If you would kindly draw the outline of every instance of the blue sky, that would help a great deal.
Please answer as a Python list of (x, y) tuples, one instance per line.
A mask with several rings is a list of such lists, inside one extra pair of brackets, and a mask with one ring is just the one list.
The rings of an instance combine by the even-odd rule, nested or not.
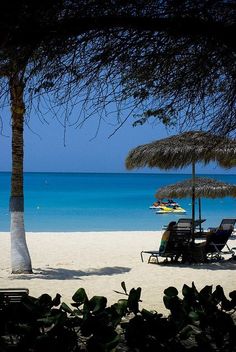
[[(154, 126), (150, 124), (146, 124), (142, 126), (132, 127), (132, 119), (128, 120), (124, 126), (120, 129), (109, 139), (110, 134), (115, 130), (114, 126), (103, 122), (99, 129), (98, 134), (96, 135), (98, 119), (95, 117), (87, 121), (82, 128), (77, 128), (71, 127), (66, 130), (66, 146), (64, 146), (64, 127), (55, 119), (47, 117), (48, 123), (42, 123), (38, 118), (32, 114), (29, 124), (29, 127), (25, 126), (25, 158), (24, 167), (25, 171), (38, 172), (42, 171), (53, 172), (130, 172), (125, 169), (125, 159), (130, 149), (142, 144), (177, 133), (176, 130), (167, 131), (163, 125), (157, 124)], [(9, 113), (6, 109), (1, 115), (3, 126), (3, 132), (4, 136), (0, 135), (0, 171), (11, 171), (11, 133)], [(229, 170), (224, 170), (218, 167), (214, 163), (207, 166), (197, 165), (197, 173), (236, 173), (236, 168)], [(157, 169), (140, 169), (132, 172), (164, 172)], [(182, 170), (172, 170), (168, 172), (191, 173), (190, 167)]]

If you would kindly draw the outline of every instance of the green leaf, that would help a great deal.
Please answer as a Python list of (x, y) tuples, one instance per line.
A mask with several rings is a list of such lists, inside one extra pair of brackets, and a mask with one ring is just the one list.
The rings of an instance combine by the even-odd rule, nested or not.
[(102, 296), (93, 296), (89, 301), (89, 307), (92, 312), (95, 313), (105, 309), (106, 307), (107, 302), (107, 298)]
[(73, 313), (72, 309), (65, 303), (63, 301), (60, 307), (62, 310), (68, 313), (72, 314)]
[(223, 288), (219, 285), (217, 285), (215, 290), (212, 294), (212, 302), (215, 306), (221, 302), (226, 299)]
[(138, 311), (138, 305), (140, 300), (141, 292), (141, 288), (139, 287), (136, 289), (132, 288), (130, 291), (128, 299), (128, 303), (127, 305), (129, 309), (135, 313), (139, 312)]
[(127, 294), (126, 286), (124, 281), (122, 281), (121, 284), (121, 286), (126, 294)]
[(236, 290), (233, 291), (229, 293), (229, 297), (231, 298), (233, 304), (236, 305)]
[(151, 311), (144, 309), (142, 309), (141, 312), (142, 316), (146, 319), (152, 318), (155, 317), (159, 317), (159, 318), (163, 316), (162, 314), (157, 314), (157, 312)]
[(170, 297), (165, 295), (163, 298), (163, 300), (164, 304), (167, 309), (170, 309), (170, 302), (171, 298)]
[(15, 326), (15, 328), (18, 334), (19, 333), (30, 334), (34, 333), (34, 327), (31, 326), (33, 325), (29, 322), (28, 324), (20, 324), (22, 323), (17, 324), (17, 329)]
[(84, 313), (83, 310), (82, 310), (78, 308), (77, 309), (73, 309), (73, 314), (78, 317), (81, 317), (83, 314)]
[(38, 299), (38, 303), (41, 305), (46, 306), (51, 306), (52, 302), (52, 299), (50, 295), (46, 294), (42, 294)]
[(37, 319), (37, 321), (42, 323), (46, 325), (47, 326), (51, 326), (49, 325), (63, 323), (67, 318), (66, 313), (62, 312), (63, 311), (58, 310), (58, 314), (54, 315), (48, 314), (50, 315), (45, 316), (42, 318)]
[(72, 300), (80, 305), (86, 302), (87, 300), (88, 302), (88, 298), (86, 293), (84, 289), (85, 288), (79, 288), (74, 294), (72, 297)]
[(184, 297), (192, 296), (194, 292), (193, 293), (193, 288), (188, 286), (189, 285), (184, 284), (182, 289), (182, 293)]
[(222, 309), (226, 311), (230, 311), (230, 310), (234, 309), (234, 304), (233, 306), (232, 301), (229, 301), (229, 300), (225, 298), (226, 299), (222, 300)]
[(192, 283), (192, 288), (195, 294), (198, 294), (198, 290), (197, 290), (195, 285), (193, 281)]
[(189, 314), (189, 316), (192, 320), (197, 321), (199, 321), (200, 316), (199, 315), (197, 312), (193, 311), (192, 310)]
[(210, 297), (212, 294), (212, 287), (214, 286), (210, 285), (208, 286), (207, 284), (202, 290), (201, 289), (199, 293), (202, 297), (206, 298)]
[(113, 305), (113, 306), (118, 314), (119, 316), (123, 317), (127, 311), (128, 300), (126, 299), (119, 299), (121, 300), (117, 300), (119, 301)]
[(52, 305), (54, 306), (58, 306), (60, 303), (61, 295), (57, 293), (53, 300), (52, 301)]
[(172, 297), (168, 296), (164, 296), (163, 299), (164, 303), (166, 307), (166, 308), (170, 310), (172, 315), (180, 314), (180, 310), (183, 313), (182, 303), (178, 296), (174, 296)]
[(136, 289), (132, 288), (130, 291), (129, 296), (129, 298), (134, 299), (138, 301), (140, 300), (141, 292), (141, 288), (139, 287)]
[(169, 297), (173, 297), (178, 295), (178, 290), (174, 287), (168, 287), (168, 288), (164, 290), (164, 294)]

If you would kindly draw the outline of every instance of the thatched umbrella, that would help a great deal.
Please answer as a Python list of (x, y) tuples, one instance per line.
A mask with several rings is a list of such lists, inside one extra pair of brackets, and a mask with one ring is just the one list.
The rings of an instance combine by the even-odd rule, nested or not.
[[(201, 208), (201, 203), (200, 198), (221, 198), (229, 196), (236, 197), (236, 185), (234, 185), (209, 178), (199, 177), (195, 177), (195, 197), (199, 199), (199, 220), (201, 220)], [(192, 182), (191, 178), (186, 180), (182, 181), (175, 184), (164, 186), (157, 190), (155, 197), (159, 199), (164, 198), (183, 198), (192, 196)], [(201, 232), (201, 227), (199, 231)], [(201, 225), (201, 221), (200, 222), (200, 227)]]
[(168, 138), (163, 139), (147, 144), (139, 146), (130, 151), (126, 160), (126, 167), (129, 169), (144, 167), (158, 167), (162, 169), (182, 168), (192, 164), (192, 219), (194, 224), (195, 214), (195, 162), (202, 162), (207, 165), (211, 160), (217, 162), (220, 166), (228, 168), (231, 167), (236, 166), (236, 141), (223, 136), (218, 136), (208, 132), (196, 131), (189, 132), (185, 132), (179, 135), (172, 136)]

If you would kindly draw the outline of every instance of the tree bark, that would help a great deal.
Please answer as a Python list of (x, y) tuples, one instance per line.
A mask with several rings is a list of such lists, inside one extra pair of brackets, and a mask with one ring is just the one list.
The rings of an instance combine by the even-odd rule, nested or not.
[(11, 253), (12, 273), (16, 274), (27, 273), (32, 273), (31, 261), (26, 241), (24, 222), (24, 202), (23, 179), (23, 168), (24, 146), (23, 142), (24, 120), (24, 116), (25, 110), (23, 94), (24, 92), (24, 84), (20, 76), (19, 71), (11, 77), (9, 82), (10, 88), (11, 109), (12, 129), (12, 166), (11, 189), (10, 205), (11, 221)]

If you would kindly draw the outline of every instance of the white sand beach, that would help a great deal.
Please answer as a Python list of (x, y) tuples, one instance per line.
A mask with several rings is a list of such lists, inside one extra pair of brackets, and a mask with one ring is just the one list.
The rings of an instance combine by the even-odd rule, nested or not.
[[(163, 303), (163, 290), (169, 286), (175, 286), (180, 292), (184, 283), (191, 285), (193, 280), (198, 290), (207, 285), (222, 285), (226, 294), (236, 288), (236, 261), (228, 261), (216, 263), (184, 265), (186, 264), (161, 265), (142, 263), (140, 257), (140, 250), (158, 249), (162, 231), (153, 231), (125, 232), (119, 231), (117, 232), (88, 232), (66, 233), (27, 233), (27, 241), (31, 256), (34, 274), (30, 275), (12, 275), (10, 263), (10, 233), (0, 233), (0, 288), (27, 287), (32, 295), (37, 297), (44, 293), (48, 293), (53, 296), (57, 293), (62, 294), (62, 301), (69, 303), (74, 292), (81, 287), (85, 288), (89, 297), (96, 295), (103, 295), (107, 297), (109, 305), (115, 302), (122, 296), (114, 292), (114, 290), (122, 291), (120, 284), (124, 280), (128, 289), (142, 287), (142, 306), (148, 309), (154, 309), (161, 313), (167, 313)], [(236, 247), (236, 235), (234, 234), (228, 243), (230, 247)]]

